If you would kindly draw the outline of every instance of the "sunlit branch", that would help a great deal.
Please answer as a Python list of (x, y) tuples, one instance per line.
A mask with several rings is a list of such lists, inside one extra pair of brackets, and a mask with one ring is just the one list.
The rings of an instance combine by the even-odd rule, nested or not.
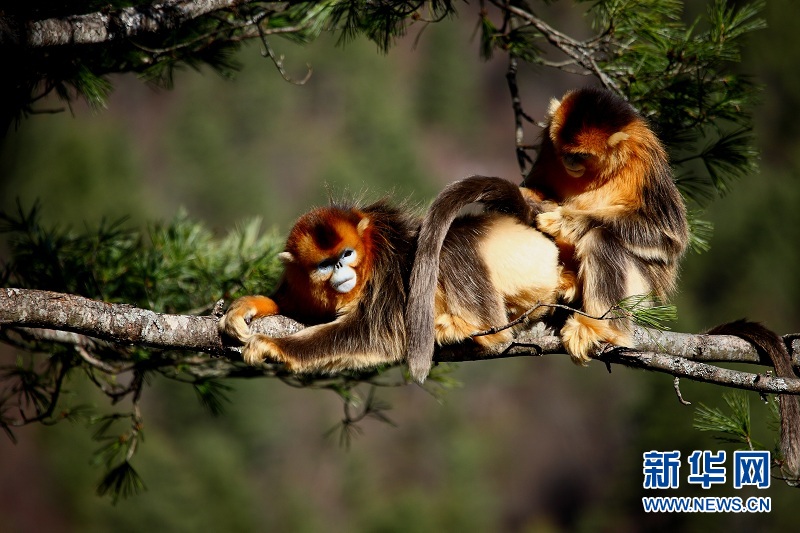
[[(72, 295), (33, 290), (0, 289), (0, 325), (5, 330), (23, 328), (44, 328), (61, 332), (54, 336), (49, 334), (42, 336), (60, 344), (81, 346), (89, 352), (91, 344), (85, 337), (91, 337), (121, 348), (134, 345), (175, 352), (203, 352), (217, 357), (189, 356), (155, 357), (139, 363), (116, 356), (117, 360), (103, 359), (96, 353), (81, 358), (98, 371), (146, 369), (160, 371), (179, 366), (195, 378), (288, 376), (279, 364), (270, 363), (254, 368), (240, 362), (238, 349), (225, 346), (217, 333), (216, 317), (161, 314), (123, 304), (111, 304)], [(660, 372), (719, 385), (768, 393), (800, 394), (800, 379), (781, 378), (720, 368), (710, 364), (714, 362), (738, 362), (765, 365), (753, 346), (738, 338), (724, 335), (695, 335), (638, 328), (634, 331), (635, 350), (609, 349), (595, 356), (598, 361)], [(437, 350), (435, 360), (443, 362), (475, 361), (511, 357), (563, 354), (564, 350), (559, 338), (538, 324), (521, 332), (514, 341), (488, 354), (474, 342), (442, 347)], [(299, 331), (303, 326), (285, 317), (274, 316), (254, 321), (253, 326), (259, 332), (278, 338)], [(800, 347), (795, 335), (787, 335), (794, 363), (798, 367)], [(302, 387), (304, 379), (314, 382), (314, 376), (296, 378)]]

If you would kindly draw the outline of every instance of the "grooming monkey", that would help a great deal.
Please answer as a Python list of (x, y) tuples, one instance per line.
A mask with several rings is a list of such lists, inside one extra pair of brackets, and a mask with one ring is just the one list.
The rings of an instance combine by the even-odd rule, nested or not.
[[(522, 187), (530, 189), (525, 195), (534, 201), (559, 204), (553, 209), (537, 216), (537, 228), (554, 237), (561, 251), (565, 272), (576, 272), (582, 310), (593, 317), (600, 317), (628, 296), (650, 294), (663, 301), (674, 291), (680, 260), (687, 246), (688, 234), (685, 205), (673, 181), (665, 149), (643, 118), (623, 99), (609, 91), (597, 88), (586, 88), (566, 93), (561, 101), (552, 100), (539, 154)], [(586, 364), (591, 351), (604, 341), (621, 346), (631, 346), (629, 319), (598, 320), (574, 313), (560, 331), (565, 347), (577, 363)]]
[[(450, 185), (435, 202), (484, 203), (488, 209), (484, 214), (446, 217), (446, 226), (434, 232), (441, 249), (441, 261), (422, 240), (416, 248), (417, 232), (429, 235), (431, 226), (442, 222), (434, 208), (423, 221), (382, 201), (363, 207), (328, 207), (316, 209), (298, 218), (280, 255), (286, 273), (272, 297), (246, 296), (235, 300), (219, 322), (220, 332), (244, 343), (243, 359), (251, 365), (267, 359), (283, 362), (291, 372), (333, 372), (401, 361), (406, 351), (407, 330), (421, 328), (435, 329), (434, 340), (444, 344), (468, 339), (474, 333), (502, 325), (539, 302), (555, 302), (561, 277), (557, 249), (553, 241), (531, 227), (534, 213), (516, 186), (500, 178), (472, 177)], [(435, 300), (430, 306), (433, 313), (420, 318), (404, 316), (412, 262), (419, 277), (434, 280)], [(257, 317), (281, 313), (312, 326), (286, 337), (276, 338), (250, 333), (249, 322)], [(475, 337), (475, 341), (489, 348), (510, 339), (513, 333), (505, 329), (495, 334)], [(414, 374), (420, 382), (427, 374), (427, 367), (423, 375)]]

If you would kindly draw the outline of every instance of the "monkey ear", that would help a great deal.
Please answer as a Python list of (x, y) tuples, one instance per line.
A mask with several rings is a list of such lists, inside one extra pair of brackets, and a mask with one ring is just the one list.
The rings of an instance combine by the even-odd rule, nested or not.
[(553, 117), (559, 108), (561, 104), (559, 100), (555, 98), (551, 98), (548, 108), (547, 115), (549, 117)]
[(364, 232), (369, 225), (370, 221), (370, 219), (366, 216), (360, 220), (357, 226), (357, 231), (360, 237)]
[(294, 262), (295, 260), (294, 256), (289, 252), (284, 251), (284, 252), (279, 253), (278, 256), (282, 263), (287, 264)]
[(621, 142), (627, 140), (630, 135), (622, 131), (618, 131), (610, 136), (607, 141), (607, 145), (612, 148), (616, 146)]

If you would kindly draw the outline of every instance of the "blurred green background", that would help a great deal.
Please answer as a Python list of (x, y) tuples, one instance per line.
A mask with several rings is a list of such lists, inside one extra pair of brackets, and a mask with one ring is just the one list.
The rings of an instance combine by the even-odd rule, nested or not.
[[(135, 460), (149, 491), (115, 505), (93, 494), (100, 470), (89, 463), (94, 445), (85, 429), (67, 425), (22, 430), (17, 445), (0, 438), (0, 532), (281, 531), (707, 531), (785, 531), (796, 526), (798, 492), (775, 480), (765, 495), (773, 497), (770, 515), (646, 515), (642, 510), (642, 453), (651, 450), (733, 449), (691, 428), (695, 409), (678, 404), (670, 377), (596, 365), (580, 370), (562, 356), (461, 364), (454, 375), (464, 384), (439, 402), (415, 385), (382, 392), (397, 427), (368, 420), (348, 450), (324, 434), (341, 416), (341, 400), (329, 392), (293, 389), (273, 380), (235, 383), (226, 415), (215, 419), (202, 409), (190, 389), (154, 380), (144, 402), (146, 441)], [(172, 218), (181, 208), (221, 233), (255, 215), (284, 233), (298, 214), (342, 191), (376, 197), (388, 192), (424, 205), (447, 182), (475, 173), (518, 178), (504, 60), (481, 62), (473, 35), (475, 20), (464, 15), (410, 34), (385, 56), (361, 39), (342, 48), (326, 37), (306, 48), (275, 41), (291, 75), (302, 79), (311, 64), (314, 74), (305, 86), (286, 84), (253, 43), (238, 54), (244, 68), (232, 82), (207, 71), (180, 73), (173, 91), (156, 91), (131, 76), (116, 77), (108, 109), (93, 111), (79, 104), (62, 114), (30, 117), (0, 146), (0, 209), (42, 201), (45, 221), (77, 227), (129, 215), (129, 225)], [(705, 217), (716, 225), (711, 252), (687, 257), (680, 286), (678, 331), (695, 331), (746, 316), (783, 333), (800, 331), (800, 211), (800, 71), (800, 38), (794, 28), (800, 10), (791, 0), (772, 0), (765, 13), (769, 27), (750, 40), (742, 68), (766, 86), (756, 130), (762, 152), (762, 169), (709, 208)], [(524, 67), (520, 82), (527, 111), (540, 120), (549, 99), (590, 80)], [(682, 382), (683, 397), (697, 404), (723, 405), (720, 388)], [(774, 436), (763, 421), (767, 412), (756, 394), (751, 396), (757, 436), (769, 443)], [(685, 486), (669, 495), (752, 495), (727, 486), (707, 493)], [(555, 10), (568, 21), (579, 15), (565, 8)], [(85, 394), (77, 382), (70, 390)]]

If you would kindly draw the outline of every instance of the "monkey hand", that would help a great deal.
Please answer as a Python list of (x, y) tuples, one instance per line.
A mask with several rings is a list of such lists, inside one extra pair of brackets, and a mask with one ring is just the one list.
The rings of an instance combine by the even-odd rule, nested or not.
[(223, 317), (219, 320), (218, 327), (220, 334), (231, 338), (243, 343), (247, 342), (252, 336), (249, 325), (252, 320), (259, 317), (278, 314), (278, 306), (273, 300), (267, 297), (255, 295), (256, 296), (245, 296), (236, 300), (231, 304)]
[(573, 272), (563, 268), (559, 277), (559, 284), (558, 288), (561, 299), (565, 302), (570, 303), (575, 301), (579, 295), (580, 291), (579, 281), (577, 275)]
[(562, 212), (562, 207), (559, 206), (551, 211), (540, 213), (537, 217), (537, 228), (544, 233), (556, 238), (561, 234), (563, 221)]

